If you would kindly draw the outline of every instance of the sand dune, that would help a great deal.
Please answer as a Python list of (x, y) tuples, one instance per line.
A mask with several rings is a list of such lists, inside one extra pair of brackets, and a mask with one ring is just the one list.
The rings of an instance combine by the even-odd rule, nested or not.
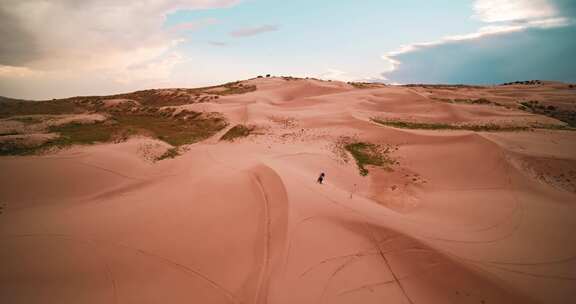
[[(457, 303), (573, 303), (576, 299), (576, 133), (568, 130), (541, 130), (490, 133), (459, 130), (431, 130), (401, 129), (377, 124), (369, 119), (375, 117), (433, 123), (563, 124), (555, 119), (504, 106), (449, 103), (431, 98), (460, 96), (505, 101), (513, 94), (536, 94), (524, 88), (458, 89), (443, 94), (441, 89), (394, 87), (359, 89), (346, 83), (274, 78), (245, 81), (258, 90), (194, 104), (176, 105), (177, 109), (223, 113), (231, 125), (213, 137), (190, 146), (177, 158), (150, 163), (141, 152), (155, 141), (139, 137), (120, 143), (82, 146), (43, 156), (0, 156), (0, 260), (0, 303)], [(343, 138), (388, 145), (395, 163), (388, 168), (369, 167), (369, 176), (361, 176), (350, 154), (339, 155), (336, 143)], [(259, 134), (229, 142), (217, 140), (235, 124), (256, 125)], [(320, 171), (327, 174), (326, 184), (315, 183)], [(551, 95), (552, 89), (538, 94)]]

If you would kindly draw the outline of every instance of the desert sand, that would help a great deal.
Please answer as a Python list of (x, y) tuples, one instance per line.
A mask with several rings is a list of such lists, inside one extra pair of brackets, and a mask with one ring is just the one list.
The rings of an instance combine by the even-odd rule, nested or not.
[[(257, 87), (256, 91), (225, 96), (206, 102), (173, 106), (179, 110), (222, 112), (229, 126), (212, 137), (187, 147), (180, 157), (153, 162), (142, 156), (142, 151), (166, 146), (157, 140), (136, 136), (124, 142), (79, 146), (46, 155), (0, 157), (0, 303), (333, 303), (575, 303), (576, 295), (576, 131), (541, 129), (507, 132), (403, 129), (376, 124), (371, 117), (441, 123), (561, 124), (555, 119), (504, 106), (442, 102), (443, 98), (486, 98), (506, 106), (518, 100), (545, 99), (573, 109), (576, 92), (546, 84), (534, 88), (523, 86), (444, 88), (378, 86), (359, 88), (342, 82), (301, 79), (264, 78), (244, 81)], [(334, 144), (344, 137), (392, 146), (391, 155), (397, 162), (389, 168), (369, 167), (370, 174), (361, 176), (351, 155), (339, 155)], [(230, 142), (218, 139), (235, 124), (257, 126), (256, 134)], [(320, 172), (326, 172), (325, 184), (315, 183)], [(119, 101), (104, 103), (112, 107)]]

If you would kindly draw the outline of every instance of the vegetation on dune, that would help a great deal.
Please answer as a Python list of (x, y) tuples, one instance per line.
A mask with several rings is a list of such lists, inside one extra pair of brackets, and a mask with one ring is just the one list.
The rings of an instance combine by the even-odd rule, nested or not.
[(243, 94), (255, 91), (258, 89), (255, 85), (247, 85), (240, 82), (231, 82), (231, 83), (224, 84), (226, 85), (215, 87), (218, 88), (222, 88), (226, 89), (218, 92), (214, 92), (214, 94), (221, 95), (228, 95)]
[[(39, 101), (20, 100), (0, 97), (0, 118), (6, 118), (31, 125), (43, 123), (47, 118), (40, 115), (54, 115), (92, 113), (100, 113), (109, 117), (106, 121), (88, 124), (74, 123), (50, 127), (42, 127), (40, 132), (59, 133), (59, 137), (34, 144), (24, 138), (30, 134), (12, 138), (5, 137), (0, 145), (0, 155), (27, 155), (69, 146), (121, 141), (136, 133), (156, 138), (176, 147), (197, 142), (213, 135), (227, 126), (225, 119), (216, 113), (202, 113), (184, 110), (177, 113), (170, 106), (174, 106), (215, 101), (221, 96), (247, 93), (257, 90), (256, 86), (243, 83), (238, 81), (211, 87), (187, 89), (168, 89), (146, 90), (107, 96), (91, 96)], [(21, 135), (9, 130), (0, 135)], [(177, 149), (168, 153), (165, 157), (176, 156)], [(39, 115), (39, 117), (25, 117), (28, 115)]]
[[(518, 109), (532, 113), (547, 116), (561, 121), (567, 123), (570, 127), (560, 125), (546, 124), (534, 124), (526, 128), (541, 129), (569, 130), (576, 127), (576, 111), (573, 111), (565, 109), (561, 109), (556, 106), (543, 104), (536, 100), (526, 101), (519, 102)], [(492, 105), (509, 108), (509, 106), (488, 100), (484, 98), (472, 99), (463, 99), (455, 98), (457, 99), (431, 97), (431, 99), (449, 103), (469, 104), (480, 105)], [(454, 129), (453, 126), (446, 125), (440, 126), (437, 124), (431, 124), (430, 128), (435, 129)], [(420, 124), (420, 126), (415, 126), (414, 129), (428, 128)], [(517, 83), (524, 84), (524, 82), (519, 82)], [(398, 126), (402, 128), (407, 126)], [(493, 131), (494, 128), (489, 128)]]
[(133, 100), (145, 106), (157, 107), (172, 106), (199, 103), (212, 102), (218, 99), (222, 96), (248, 93), (257, 90), (256, 86), (252, 85), (247, 85), (240, 82), (231, 82), (223, 85), (200, 88), (191, 88), (157, 89), (137, 91), (136, 92), (105, 96), (74, 97), (66, 100), (87, 107), (94, 108), (94, 105), (98, 105), (102, 106), (101, 100), (120, 99)]
[(101, 122), (97, 123), (87, 124), (72, 123), (49, 128), (49, 131), (55, 133), (59, 133), (61, 136), (44, 144), (47, 145), (61, 147), (76, 145), (81, 145), (92, 144), (102, 142), (107, 142), (111, 140), (116, 130), (117, 125)]
[(364, 89), (381, 88), (386, 86), (386, 84), (380, 83), (362, 82), (347, 82), (347, 83), (355, 88), (360, 89)]
[(250, 135), (255, 129), (255, 127), (251, 126), (247, 126), (239, 124), (235, 126), (229, 130), (222, 136), (220, 140), (233, 141), (238, 138), (246, 137)]
[(406, 87), (418, 87), (430, 89), (441, 89), (454, 90), (464, 88), (480, 89), (484, 89), (488, 87), (475, 85), (455, 84), (407, 84), (401, 86)]
[(84, 109), (71, 102), (64, 100), (36, 101), (6, 100), (8, 101), (0, 101), (0, 118), (4, 118), (12, 116), (37, 115), (40, 114), (52, 114), (50, 115), (79, 113), (84, 112)]
[(215, 115), (200, 115), (200, 113), (188, 111), (189, 116), (182, 115), (182, 111), (179, 117), (163, 116), (161, 114), (143, 115), (119, 115), (112, 117), (118, 123), (118, 130), (128, 130), (132, 133), (140, 133), (151, 136), (166, 142), (174, 146), (179, 146), (194, 143), (207, 138), (224, 128), (227, 124), (223, 117)]
[(564, 125), (554, 124), (547, 124), (537, 123), (531, 125), (531, 128), (536, 129), (558, 130), (574, 131), (576, 131), (576, 128)]
[(56, 148), (61, 148), (76, 145), (84, 145), (110, 141), (114, 132), (113, 126), (109, 124), (100, 122), (92, 124), (84, 124), (72, 123), (48, 128), (47, 132), (54, 133), (58, 133), (60, 136), (37, 145), (28, 145), (21, 143), (17, 140), (5, 141), (0, 144), (0, 155), (30, 155)]
[(14, 141), (6, 141), (1, 143), (0, 144), (0, 156), (7, 155), (32, 155), (36, 153), (40, 150), (38, 147), (32, 147), (26, 146)]
[(543, 84), (542, 81), (538, 80), (530, 80), (526, 81), (518, 81), (505, 83), (501, 84), (501, 86), (518, 85), (539, 85)]
[(530, 129), (529, 127), (521, 126), (506, 126), (494, 124), (469, 124), (461, 125), (442, 123), (428, 123), (414, 122), (395, 120), (385, 120), (374, 118), (371, 120), (382, 125), (394, 127), (398, 128), (411, 129), (438, 130), (464, 130), (480, 132), (512, 131), (525, 131)]
[(103, 122), (88, 124), (73, 123), (51, 127), (47, 131), (51, 133), (57, 133), (61, 135), (38, 146), (23, 146), (16, 143), (4, 142), (0, 150), (0, 155), (26, 155), (48, 150), (52, 148), (61, 148), (76, 145), (85, 145), (99, 143), (124, 141), (131, 135), (140, 134), (159, 139), (175, 147), (194, 143), (209, 137), (226, 127), (227, 123), (221, 116), (214, 114), (205, 114), (189, 111), (183, 111), (173, 116), (170, 110), (166, 111), (145, 111), (134, 113), (110, 113), (111, 117)]
[[(21, 115), (51, 114), (55, 115), (66, 114), (84, 113), (90, 111), (108, 111), (104, 103), (105, 100), (122, 99), (132, 101), (138, 103), (143, 106), (154, 107), (176, 106), (181, 105), (208, 102), (216, 100), (221, 96), (250, 93), (254, 91), (258, 88), (253, 85), (248, 85), (238, 81), (217, 86), (198, 88), (153, 89), (105, 96), (80, 96), (61, 99), (38, 101), (19, 100), (0, 97), (0, 118)], [(134, 107), (134, 104), (124, 104), (112, 108), (124, 110)]]
[(295, 77), (289, 76), (283, 76), (282, 79), (286, 81), (295, 81), (302, 80), (302, 78)]
[(371, 118), (372, 121), (382, 125), (398, 128), (409, 129), (432, 130), (459, 130), (479, 132), (503, 132), (526, 131), (537, 129), (560, 130), (575, 130), (572, 128), (564, 125), (546, 124), (542, 124), (536, 123), (529, 126), (501, 125), (491, 123), (487, 124), (458, 124), (436, 123), (431, 123), (415, 122), (396, 120), (386, 120), (375, 118)]
[(359, 169), (360, 174), (364, 176), (368, 175), (369, 171), (366, 167), (370, 165), (385, 168), (387, 168), (391, 165), (397, 163), (389, 157), (390, 150), (389, 146), (385, 148), (380, 145), (370, 143), (360, 142), (354, 142), (352, 143), (347, 143), (344, 147), (354, 158)]
[(159, 161), (167, 159), (171, 159), (175, 158), (180, 155), (179, 149), (175, 147), (167, 150), (166, 151), (166, 152), (157, 158), (156, 157), (156, 161)]
[(21, 117), (11, 117), (10, 120), (21, 122), (25, 124), (34, 124), (39, 123), (43, 121), (43, 119), (42, 117), (32, 116), (23, 116)]
[(536, 114), (544, 115), (561, 121), (567, 123), (571, 128), (576, 128), (576, 111), (561, 109), (553, 105), (545, 105), (535, 100), (530, 101), (520, 102), (519, 109), (525, 111)]
[(470, 99), (458, 98), (452, 99), (448, 98), (444, 98), (432, 97), (429, 99), (450, 103), (462, 104), (481, 105), (492, 105), (496, 106), (507, 107), (506, 106), (500, 103), (491, 101), (485, 98)]
[(0, 132), (0, 136), (4, 136), (19, 135), (20, 133), (12, 131), (3, 131), (5, 132)]

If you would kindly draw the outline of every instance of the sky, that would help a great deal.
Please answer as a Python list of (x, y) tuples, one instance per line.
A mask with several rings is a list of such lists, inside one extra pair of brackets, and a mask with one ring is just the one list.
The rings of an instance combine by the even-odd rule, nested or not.
[(408, 0), (400, 1), (368, 0), (140, 0), (1, 0), (0, 7), (0, 95), (14, 98), (47, 99), (83, 95), (103, 95), (151, 88), (208, 86), (267, 74), (351, 81), (371, 81), (395, 84), (414, 83), (448, 83), (493, 84), (517, 80), (540, 79), (576, 82), (576, 0)]

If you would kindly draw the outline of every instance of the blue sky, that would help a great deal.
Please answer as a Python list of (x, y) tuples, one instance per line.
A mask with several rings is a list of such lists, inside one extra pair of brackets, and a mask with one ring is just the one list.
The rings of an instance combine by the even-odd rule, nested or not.
[[(191, 65), (198, 65), (203, 62), (218, 66), (224, 73), (227, 66), (234, 65), (251, 75), (268, 73), (286, 75), (315, 76), (329, 74), (333, 70), (345, 72), (352, 78), (376, 78), (382, 70), (389, 68), (390, 64), (380, 58), (382, 54), (409, 42), (439, 39), (447, 33), (455, 32), (466, 33), (478, 27), (480, 22), (471, 18), (472, 10), (470, 1), (449, 1), (445, 0), (427, 1), (382, 1), (370, 0), (362, 1), (360, 6), (356, 1), (306, 1), (252, 0), (233, 7), (197, 11), (183, 10), (169, 14), (164, 27), (171, 28), (183, 23), (212, 23), (192, 31), (184, 32), (185, 41), (179, 48), (185, 53), (192, 54), (195, 59)], [(246, 37), (234, 37), (229, 34), (237, 29), (256, 27), (265, 25), (276, 26), (277, 30)]]
[(544, 79), (576, 82), (576, 61), (571, 59), (576, 51), (576, 0), (407, 0), (403, 1), (299, 0), (158, 0), (152, 1), (96, 0), (74, 1), (15, 0), (0, 2), (0, 32), (4, 40), (0, 47), (0, 95), (21, 98), (43, 99), (82, 95), (103, 95), (149, 88), (206, 86), (268, 74), (313, 77), (346, 81), (377, 81), (389, 83), (457, 83), (488, 84), (527, 79)]

